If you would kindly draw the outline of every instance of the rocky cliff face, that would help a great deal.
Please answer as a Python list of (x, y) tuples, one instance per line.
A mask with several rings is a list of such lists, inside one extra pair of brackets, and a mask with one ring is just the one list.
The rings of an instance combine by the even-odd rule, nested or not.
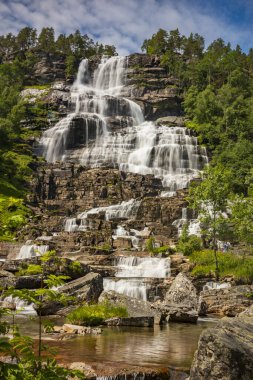
[[(162, 245), (169, 244), (177, 239), (177, 229), (174, 222), (181, 218), (182, 208), (188, 203), (184, 200), (185, 192), (180, 190), (173, 198), (159, 197), (163, 189), (162, 180), (150, 174), (141, 175), (119, 170), (115, 165), (108, 164), (99, 168), (94, 168), (76, 163), (77, 159), (82, 153), (83, 146), (88, 144), (92, 146), (97, 136), (92, 136), (91, 132), (96, 130), (95, 124), (89, 131), (89, 141), (83, 130), (83, 116), (77, 114), (71, 123), (65, 147), (71, 153), (66, 162), (52, 164), (48, 163), (39, 164), (29, 200), (36, 213), (36, 219), (21, 232), (20, 239), (25, 240), (29, 239), (33, 241), (39, 237), (49, 236), (50, 246), (57, 249), (61, 253), (79, 252), (90, 251), (91, 247), (107, 245), (119, 249), (128, 250), (133, 248), (131, 240), (119, 237), (116, 243), (112, 238), (119, 223), (123, 223), (127, 231), (134, 229), (140, 231), (146, 228), (150, 232), (146, 235), (146, 239), (152, 235)], [(182, 126), (180, 89), (177, 79), (169, 75), (161, 66), (158, 57), (141, 54), (132, 54), (127, 59), (127, 65), (124, 70), (123, 77), (124, 86), (119, 97), (106, 95), (106, 106), (103, 111), (108, 133), (124, 134), (131, 122), (132, 115), (129, 111), (129, 101), (133, 101), (140, 106), (145, 119), (152, 120), (158, 120), (156, 125)], [(52, 126), (55, 121), (60, 120), (73, 110), (73, 100), (70, 93), (70, 87), (64, 80), (65, 72), (64, 57), (43, 54), (37, 57), (37, 61), (32, 76), (35, 83), (55, 83), (47, 90), (37, 90), (33, 94), (24, 92), (23, 96), (28, 98), (32, 105), (38, 100), (43, 103), (48, 112), (48, 126)], [(135, 216), (130, 218), (123, 217), (109, 220), (103, 212), (98, 215), (92, 215), (88, 217), (88, 227), (81, 231), (75, 231), (74, 235), (64, 230), (67, 218), (76, 218), (78, 227), (83, 220), (77, 219), (79, 214), (98, 207), (108, 207), (133, 200), (138, 200), (139, 206)], [(89, 60), (89, 75), (92, 79), (100, 61), (100, 57), (94, 57)], [(142, 246), (146, 247), (144, 237)]]

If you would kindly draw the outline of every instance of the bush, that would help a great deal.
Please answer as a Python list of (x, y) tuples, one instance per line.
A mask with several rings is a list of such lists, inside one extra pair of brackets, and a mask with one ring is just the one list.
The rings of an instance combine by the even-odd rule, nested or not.
[(67, 320), (71, 323), (81, 325), (96, 326), (102, 324), (106, 319), (114, 317), (127, 317), (128, 314), (126, 308), (122, 306), (113, 306), (108, 303), (103, 304), (89, 305), (85, 305), (78, 308), (74, 310), (67, 315)]
[[(252, 283), (253, 279), (253, 258), (241, 256), (230, 253), (226, 253), (218, 252), (219, 273), (221, 277), (229, 276), (233, 276), (236, 280), (245, 283)], [(205, 251), (195, 252), (190, 256), (190, 260), (196, 265), (192, 271), (192, 275), (197, 276), (204, 276), (216, 273), (215, 272), (215, 262), (214, 255), (213, 251), (209, 250), (203, 250)]]
[(202, 246), (202, 243), (201, 238), (195, 235), (189, 235), (188, 230), (188, 226), (186, 223), (183, 227), (182, 234), (177, 245), (177, 249), (185, 255), (191, 255), (193, 252), (201, 250)]
[(173, 247), (167, 246), (155, 247), (155, 241), (154, 237), (151, 237), (147, 240), (146, 245), (146, 250), (151, 253), (152, 257), (153, 256), (161, 254), (172, 254), (176, 251), (175, 250)]
[(189, 235), (188, 239), (184, 242), (179, 240), (179, 242), (177, 246), (177, 249), (185, 255), (191, 255), (193, 252), (198, 251), (200, 250), (202, 246), (202, 242), (200, 238), (195, 235)]

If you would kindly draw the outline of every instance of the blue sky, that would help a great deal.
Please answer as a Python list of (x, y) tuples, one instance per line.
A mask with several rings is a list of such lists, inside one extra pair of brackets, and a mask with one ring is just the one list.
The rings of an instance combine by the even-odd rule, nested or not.
[(15, 33), (24, 26), (32, 26), (39, 30), (45, 26), (53, 26), (57, 34), (62, 33), (68, 34), (78, 29), (103, 43), (115, 45), (121, 55), (139, 51), (144, 38), (148, 38), (160, 28), (170, 30), (178, 27), (181, 32), (187, 35), (191, 32), (198, 33), (204, 36), (207, 45), (215, 39), (221, 36), (226, 42), (230, 41), (234, 47), (237, 43), (246, 51), (253, 46), (253, 0), (128, 0), (0, 0), (0, 34)]

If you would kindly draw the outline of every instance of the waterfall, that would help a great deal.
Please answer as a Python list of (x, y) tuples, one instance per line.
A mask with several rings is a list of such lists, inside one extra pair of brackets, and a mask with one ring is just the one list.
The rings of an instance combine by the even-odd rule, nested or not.
[(203, 287), (203, 291), (215, 289), (224, 289), (232, 287), (230, 283), (224, 283), (209, 281), (211, 282), (207, 282)]
[(174, 221), (172, 224), (173, 225), (178, 229), (178, 236), (180, 237), (182, 233), (184, 225), (187, 224), (188, 226), (188, 234), (191, 235), (201, 236), (201, 232), (200, 221), (197, 219), (189, 219), (187, 213), (187, 208), (182, 208), (182, 215), (180, 219)]
[(10, 304), (14, 304), (16, 306), (16, 310), (19, 311), (20, 314), (28, 314), (37, 315), (37, 314), (33, 306), (33, 304), (28, 304), (28, 302), (20, 299), (21, 298), (11, 296), (4, 297), (3, 302), (5, 302)]
[(93, 208), (78, 215), (77, 218), (70, 218), (65, 221), (65, 231), (70, 232), (81, 231), (85, 231), (92, 228), (92, 224), (93, 218), (89, 219), (90, 216), (99, 215), (104, 215), (104, 219), (108, 221), (114, 219), (133, 219), (136, 217), (140, 203), (140, 201), (135, 199), (131, 199), (130, 201), (125, 201), (119, 204), (103, 207)]
[(30, 259), (30, 258), (42, 255), (49, 250), (49, 246), (47, 245), (30, 245), (26, 244), (22, 246), (17, 257), (17, 259)]
[[(44, 132), (40, 142), (40, 150), (48, 162), (63, 161), (69, 158), (89, 167), (112, 166), (124, 171), (146, 175), (151, 174), (161, 179), (166, 190), (161, 195), (168, 196), (174, 194), (176, 190), (187, 187), (190, 180), (197, 176), (199, 172), (208, 161), (205, 148), (199, 146), (196, 137), (192, 135), (190, 130), (180, 127), (157, 126), (152, 122), (144, 121), (144, 117), (140, 106), (133, 101), (122, 96), (126, 74), (127, 62), (126, 57), (103, 57), (92, 78), (89, 73), (88, 60), (83, 60), (80, 64), (76, 80), (71, 89), (71, 99), (70, 112), (67, 117), (61, 120), (53, 127)], [(112, 128), (110, 123), (112, 119), (119, 126)]]
[(105, 278), (103, 281), (104, 291), (114, 291), (135, 298), (147, 301), (147, 292), (150, 287), (149, 282), (150, 278), (162, 279), (170, 277), (170, 258), (155, 258), (147, 257), (143, 258), (132, 256), (128, 257), (119, 257), (116, 266), (117, 270), (116, 274), (116, 278)]

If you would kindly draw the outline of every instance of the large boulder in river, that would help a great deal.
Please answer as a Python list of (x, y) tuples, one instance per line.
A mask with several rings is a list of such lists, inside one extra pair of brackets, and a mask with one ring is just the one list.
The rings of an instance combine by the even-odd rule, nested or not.
[(100, 294), (103, 289), (103, 280), (100, 274), (91, 272), (86, 275), (80, 278), (72, 281), (64, 285), (59, 289), (59, 293), (65, 294), (69, 296), (74, 296), (76, 299), (69, 301), (69, 305), (64, 305), (57, 301), (50, 301), (44, 302), (42, 310), (42, 315), (51, 315), (56, 314), (64, 315), (76, 307), (75, 304), (77, 304), (81, 301), (82, 302), (97, 302)]
[(99, 302), (108, 302), (115, 306), (123, 306), (127, 309), (128, 317), (154, 317), (154, 324), (161, 324), (165, 318), (152, 303), (148, 302), (121, 294), (114, 291), (108, 291), (101, 294), (99, 298)]
[(196, 289), (192, 283), (185, 274), (179, 273), (173, 282), (170, 288), (166, 294), (164, 304), (164, 308), (167, 314), (167, 320), (175, 322), (189, 322), (194, 323), (197, 321), (198, 315), (197, 308), (198, 310), (198, 300), (197, 293)]
[(190, 374), (190, 380), (241, 380), (253, 380), (253, 309), (252, 307), (235, 318), (224, 318), (213, 328), (206, 329), (200, 337), (198, 348), (195, 354)]
[(97, 273), (91, 272), (85, 276), (72, 281), (64, 285), (60, 288), (60, 292), (68, 295), (75, 296), (78, 300), (90, 302), (97, 302), (100, 295), (103, 290), (103, 280), (101, 275)]

